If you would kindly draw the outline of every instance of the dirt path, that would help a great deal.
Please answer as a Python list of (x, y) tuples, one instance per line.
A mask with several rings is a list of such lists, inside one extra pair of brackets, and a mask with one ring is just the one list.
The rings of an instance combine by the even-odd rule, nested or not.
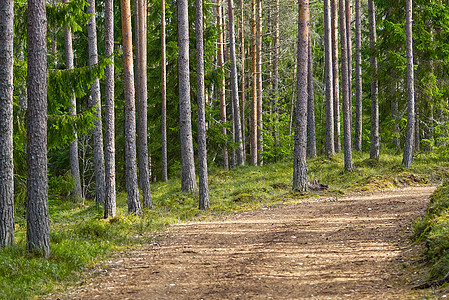
[(70, 299), (310, 299), (404, 299), (421, 298), (416, 294), (412, 294), (408, 280), (401, 270), (401, 265), (410, 261), (410, 254), (413, 250), (408, 241), (411, 221), (424, 211), (433, 188), (426, 186), (392, 190), (368, 194), (343, 197), (337, 201), (323, 200), (246, 212), (209, 222), (181, 224), (174, 227), (156, 243), (117, 259), (89, 284), (82, 286), (65, 296)]

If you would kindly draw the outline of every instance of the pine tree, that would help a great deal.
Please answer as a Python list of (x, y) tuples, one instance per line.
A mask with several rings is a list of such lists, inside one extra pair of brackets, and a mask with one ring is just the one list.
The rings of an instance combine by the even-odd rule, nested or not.
[(133, 65), (132, 42), (131, 17), (130, 5), (129, 0), (121, 0), (122, 37), (123, 43), (123, 61), (124, 83), (125, 107), (125, 151), (126, 185), (128, 200), (128, 212), (140, 215), (142, 212), (139, 197), (139, 193), (137, 181), (136, 150), (136, 139), (135, 102), (134, 79)]
[(37, 1), (28, 0), (28, 23), (27, 30), (28, 64), (27, 80), (28, 84), (27, 95), (27, 193), (26, 205), (27, 209), (26, 217), (27, 221), (27, 247), (28, 251), (42, 254), (45, 258), (50, 256), (50, 249), (49, 219), (48, 198), (47, 159), (47, 32), (46, 9), (46, 1), (43, 0)]
[(168, 172), (167, 149), (167, 85), (166, 56), (166, 32), (165, 9), (165, 0), (161, 0), (161, 73), (162, 105), (161, 126), (162, 136), (161, 140), (162, 148), (162, 159), (161, 157), (162, 165), (162, 181), (167, 183), (168, 179)]
[[(324, 35), (325, 69), (325, 88), (326, 110), (326, 134), (325, 153), (327, 157), (333, 156), (335, 154), (334, 127), (334, 82), (333, 75), (334, 77), (333, 60), (333, 47), (332, 30), (331, 11), (330, 0), (324, 0)], [(338, 65), (337, 68), (338, 71)]]
[(204, 53), (203, 30), (203, 11), (202, 0), (196, 0), (196, 37), (197, 45), (196, 43), (197, 65), (197, 99), (198, 121), (198, 152), (199, 174), (199, 209), (204, 210), (209, 209), (210, 205), (209, 200), (208, 177), (207, 168), (207, 155), (206, 132), (205, 107), (205, 98), (204, 91), (205, 93), (204, 74)]
[(298, 28), (297, 71), (297, 99), (296, 106), (295, 129), (294, 159), (293, 164), (293, 190), (303, 191), (307, 191), (307, 168), (306, 157), (307, 135), (307, 109), (308, 93), (307, 89), (308, 75), (308, 56), (309, 22), (309, 0), (300, 0), (298, 6)]
[(407, 82), (408, 92), (407, 111), (408, 115), (407, 122), (407, 127), (405, 144), (403, 158), (402, 162), (403, 166), (407, 168), (411, 167), (412, 160), (413, 156), (414, 132), (415, 132), (415, 105), (414, 92), (415, 94), (414, 85), (414, 75), (413, 52), (412, 17), (412, 0), (407, 0), (406, 3), (406, 46), (407, 68)]
[[(377, 59), (375, 55), (371, 55), (370, 59), (370, 63), (372, 71), (371, 76), (372, 77), (371, 84), (371, 130), (370, 153), (370, 158), (377, 160), (379, 159), (379, 149), (380, 145), (379, 136), (379, 118), (378, 95), (377, 66)], [(370, 47), (373, 50), (375, 46), (377, 38), (376, 29), (376, 25), (375, 10), (374, 1), (368, 0), (369, 18)]]
[(114, 92), (115, 88), (114, 83), (114, 58), (113, 54), (114, 50), (114, 23), (113, 0), (105, 0), (105, 56), (111, 61), (106, 67), (105, 74), (105, 183), (106, 187), (105, 192), (105, 196), (104, 217), (115, 217), (116, 213), (116, 207), (115, 156), (115, 131)]
[(14, 10), (13, 8), (14, 4), (13, 0), (1, 0), (0, 3), (0, 96), (0, 248), (14, 244), (14, 185), (13, 146), (13, 66), (14, 62), (13, 49), (13, 42), (14, 34), (13, 30)]
[(356, 50), (355, 57), (356, 55), (355, 78), (355, 87), (356, 119), (354, 139), (354, 149), (357, 151), (362, 151), (362, 126), (363, 122), (362, 117), (363, 117), (362, 96), (362, 71), (361, 66), (362, 62), (361, 55), (361, 16), (361, 0), (355, 0), (355, 46)]
[(188, 10), (188, 0), (178, 0), (178, 44), (179, 52), (178, 61), (179, 83), (180, 120), (181, 150), (181, 162), (182, 166), (181, 181), (181, 185), (182, 191), (193, 191), (197, 189), (195, 171), (192, 134), (191, 117), (190, 86), (189, 63), (189, 33)]

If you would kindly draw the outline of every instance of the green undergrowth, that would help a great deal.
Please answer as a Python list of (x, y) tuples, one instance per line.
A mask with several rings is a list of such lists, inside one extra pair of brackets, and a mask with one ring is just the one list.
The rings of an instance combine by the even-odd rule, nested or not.
[(446, 180), (433, 194), (431, 197), (429, 205), (424, 216), (415, 221), (414, 226), (414, 240), (420, 242), (424, 242), (426, 246), (425, 255), (430, 264), (430, 280), (441, 279), (449, 270), (449, 181)]
[(339, 195), (355, 191), (371, 190), (411, 184), (423, 184), (446, 178), (448, 164), (434, 156), (419, 157), (415, 160), (411, 169), (401, 168), (401, 155), (382, 154), (380, 161), (370, 160), (366, 154), (354, 153), (354, 171), (346, 172), (343, 168), (343, 155), (339, 154), (331, 158), (315, 158), (308, 161), (309, 181), (316, 179), (330, 187), (325, 191), (302, 193), (292, 191), (292, 166), (291, 159), (259, 167), (243, 166), (229, 171), (213, 167), (209, 172), (209, 181), (211, 208), (208, 212), (201, 212), (197, 209), (198, 197), (197, 193), (180, 193), (180, 180), (175, 178), (166, 183), (159, 182), (151, 185), (154, 209), (144, 211), (143, 216), (128, 215), (125, 194), (119, 192), (117, 200), (117, 217), (103, 220), (101, 211), (91, 201), (82, 205), (63, 198), (50, 200), (51, 240), (51, 257), (47, 260), (27, 253), (25, 243), (26, 229), (23, 215), (16, 216), (16, 245), (0, 251), (0, 299), (16, 299), (39, 298), (46, 294), (63, 290), (66, 286), (74, 283), (86, 274), (85, 270), (93, 267), (118, 252), (150, 242), (169, 225), (184, 221), (205, 219), (232, 212), (276, 205), (299, 202), (322, 195), (337, 200)]

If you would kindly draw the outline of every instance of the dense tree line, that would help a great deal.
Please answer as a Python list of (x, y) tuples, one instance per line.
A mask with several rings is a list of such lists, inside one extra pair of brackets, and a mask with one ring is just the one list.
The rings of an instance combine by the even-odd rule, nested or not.
[[(14, 243), (14, 212), (28, 215), (27, 237), (29, 250), (49, 255), (48, 197), (67, 197), (79, 202), (87, 198), (94, 199), (106, 218), (115, 215), (117, 191), (127, 190), (129, 212), (136, 214), (152, 207), (150, 182), (180, 176), (182, 191), (199, 191), (199, 209), (209, 209), (207, 169), (211, 167), (230, 169), (246, 164), (259, 165), (283, 159), (293, 159), (293, 189), (307, 191), (307, 159), (320, 155), (331, 157), (343, 150), (345, 171), (354, 170), (353, 151), (369, 151), (371, 160), (380, 160), (382, 148), (403, 152), (403, 165), (410, 168), (414, 156), (423, 151), (438, 151), (446, 145), (447, 136), (449, 10), (446, 1), (337, 0), (299, 1), (297, 6), (292, 1), (172, 0), (102, 1), (66, 0), (58, 2), (0, 0), (0, 99), (1, 103), (0, 150), (0, 247)], [(196, 180), (196, 169), (199, 175), (199, 185)]]

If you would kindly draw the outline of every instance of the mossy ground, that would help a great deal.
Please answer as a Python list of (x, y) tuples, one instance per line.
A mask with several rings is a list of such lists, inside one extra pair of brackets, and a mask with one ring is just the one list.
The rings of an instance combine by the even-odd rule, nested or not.
[[(103, 219), (101, 211), (96, 208), (95, 203), (87, 202), (83, 205), (64, 199), (50, 200), (51, 234), (51, 257), (47, 260), (27, 253), (25, 247), (26, 226), (22, 215), (16, 216), (16, 245), (0, 251), (0, 299), (22, 299), (36, 297), (60, 288), (79, 279), (85, 269), (92, 267), (112, 254), (127, 248), (150, 242), (156, 234), (171, 224), (186, 220), (201, 219), (234, 211), (258, 208), (279, 203), (304, 201), (305, 198), (316, 197), (319, 193), (299, 193), (291, 190), (292, 170), (291, 159), (258, 167), (243, 166), (227, 171), (217, 168), (210, 169), (209, 175), (211, 210), (202, 213), (197, 209), (198, 197), (196, 193), (181, 193), (179, 179), (172, 179), (167, 183), (158, 182), (152, 185), (153, 210), (145, 210), (142, 217), (127, 214), (125, 193), (118, 193), (118, 212), (115, 218)], [(309, 180), (318, 179), (323, 183), (329, 185), (329, 189), (320, 193), (329, 195), (338, 199), (338, 195), (353, 191), (381, 189), (400, 185), (421, 184), (446, 178), (449, 163), (436, 155), (419, 157), (415, 160), (411, 169), (401, 168), (401, 156), (382, 153), (380, 161), (369, 160), (368, 155), (357, 153), (354, 156), (354, 170), (350, 172), (344, 171), (342, 153), (331, 158), (318, 157), (308, 161)]]

